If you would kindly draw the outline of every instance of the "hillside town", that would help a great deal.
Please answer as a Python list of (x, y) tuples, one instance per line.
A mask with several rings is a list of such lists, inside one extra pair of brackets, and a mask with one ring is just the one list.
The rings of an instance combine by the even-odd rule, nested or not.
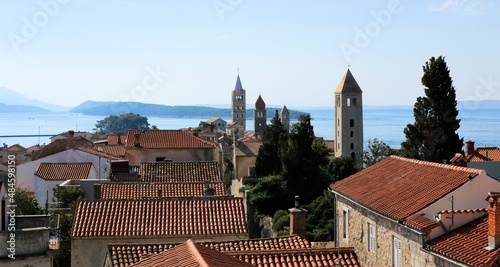
[[(232, 122), (216, 117), (207, 118), (205, 124), (212, 126), (198, 131), (192, 128), (135, 130), (106, 135), (70, 130), (53, 136), (49, 144), (26, 147), (4, 144), (0, 151), (1, 232), (0, 266), (53, 267), (55, 259), (68, 252), (68, 266), (144, 267), (149, 266), (307, 266), (330, 267), (390, 266), (439, 267), (462, 266), (500, 267), (500, 147), (476, 147), (473, 141), (466, 141), (461, 152), (439, 163), (392, 154), (369, 166), (363, 161), (363, 91), (348, 68), (331, 94), (335, 112), (334, 140), (323, 140), (323, 145), (329, 149), (329, 158), (349, 158), (360, 170), (325, 187), (333, 214), (328, 220), (334, 224), (329, 240), (309, 240), (308, 235), (310, 210), (304, 208), (301, 195), (288, 196), (289, 231), (284, 234), (274, 230), (272, 224), (252, 204), (252, 191), (247, 188), (256, 181), (256, 166), (272, 115), (281, 123), (283, 132), (295, 131), (286, 105), (272, 114), (267, 114), (264, 94), (254, 101), (253, 132), (247, 129), (246, 107), (248, 100), (239, 73), (231, 93)], [(42, 210), (35, 215), (24, 212), (11, 199), (22, 192), (34, 198)], [(78, 201), (73, 202), (64, 197), (78, 191)]]

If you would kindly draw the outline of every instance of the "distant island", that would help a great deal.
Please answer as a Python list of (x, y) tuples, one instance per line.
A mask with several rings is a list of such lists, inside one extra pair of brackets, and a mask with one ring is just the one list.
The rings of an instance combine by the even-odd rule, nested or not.
[(32, 112), (50, 112), (49, 110), (39, 107), (34, 106), (22, 105), (9, 105), (2, 103), (0, 103), (0, 113), (13, 113)]
[[(139, 114), (143, 116), (162, 117), (187, 117), (231, 117), (231, 108), (219, 108), (200, 106), (173, 106), (135, 102), (121, 102), (99, 101), (85, 101), (85, 102), (70, 110), (68, 112), (79, 113), (86, 115), (103, 116), (124, 114), (129, 112)], [(289, 109), (291, 119), (297, 119), (300, 115), (309, 113)], [(276, 110), (281, 113), (281, 108), (276, 108), (270, 107), (265, 109), (267, 110), (267, 117), (270, 118), (274, 116)], [(248, 119), (253, 119), (253, 109), (247, 109), (246, 113)]]

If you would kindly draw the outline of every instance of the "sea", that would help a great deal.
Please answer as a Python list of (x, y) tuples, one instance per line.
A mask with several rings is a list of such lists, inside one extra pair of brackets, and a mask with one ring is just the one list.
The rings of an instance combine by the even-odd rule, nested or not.
[[(12, 145), (17, 144), (27, 147), (37, 144), (48, 144), (51, 138), (45, 135), (55, 135), (70, 130), (94, 132), (95, 123), (107, 116), (94, 116), (65, 112), (44, 112), (40, 113), (0, 113), (0, 144)], [(403, 131), (406, 125), (414, 122), (413, 106), (364, 106), (363, 111), (364, 135), (365, 148), (369, 140), (377, 139), (394, 148), (399, 148), (405, 137)], [(470, 107), (464, 110), (459, 109), (460, 127), (457, 132), (464, 142), (469, 140), (474, 141), (476, 147), (500, 146), (500, 107), (493, 108)], [(316, 136), (329, 140), (334, 140), (334, 107), (323, 107), (321, 108), (294, 108), (298, 110), (309, 113), (312, 118), (311, 122)], [(160, 129), (178, 129), (198, 126), (199, 122), (207, 120), (211, 115), (197, 118), (148, 117), (149, 125), (155, 125)], [(247, 130), (253, 130), (253, 120), (247, 120)], [(14, 137), (19, 135), (33, 135), (33, 137)], [(231, 118), (222, 118), (229, 122)]]

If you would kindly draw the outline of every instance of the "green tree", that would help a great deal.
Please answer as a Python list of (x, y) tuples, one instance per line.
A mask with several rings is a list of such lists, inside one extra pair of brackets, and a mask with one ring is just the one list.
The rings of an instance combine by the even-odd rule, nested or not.
[(339, 181), (359, 171), (359, 168), (356, 163), (351, 157), (347, 156), (343, 156), (341, 157), (336, 157), (331, 160), (328, 165), (328, 172), (330, 175), (333, 181)]
[(458, 113), (455, 89), (446, 63), (444, 57), (441, 56), (437, 58), (432, 57), (423, 68), (424, 75), (421, 80), (424, 87), (425, 96), (417, 98), (413, 111), (414, 111), (415, 122), (412, 124), (408, 124), (404, 131), (406, 139), (401, 145), (401, 152), (403, 156), (427, 161), (440, 162), (451, 159), (455, 154), (461, 151), (463, 144), (463, 138), (460, 138), (456, 132), (460, 126), (460, 119), (457, 119)]
[(56, 186), (54, 189), (54, 196), (59, 203), (59, 207), (69, 209), (69, 210), (62, 209), (54, 211), (54, 216), (59, 216), (60, 219), (59, 224), (59, 245), (60, 253), (54, 256), (54, 265), (59, 267), (66, 266), (71, 266), (71, 231), (74, 217), (78, 201), (84, 197), (83, 193), (80, 188), (74, 187), (62, 187)]
[(29, 193), (26, 189), (22, 188), (16, 188), (14, 199), (15, 203), (17, 206), (21, 211), (23, 215), (35, 215), (42, 214), (44, 213), (44, 209), (40, 207), (38, 202), (34, 196), (33, 194)]
[(280, 157), (282, 165), (282, 176), (287, 182), (288, 193), (292, 197), (298, 194), (304, 203), (308, 203), (312, 201), (321, 194), (331, 181), (328, 176), (326, 169), (328, 162), (328, 149), (324, 143), (325, 142), (315, 141), (315, 137), (310, 115), (301, 115), (298, 122), (293, 125), (290, 133), (287, 139), (282, 139), (280, 153)]
[(324, 190), (322, 195), (317, 198), (312, 202), (310, 204), (304, 205), (301, 207), (308, 211), (306, 222), (306, 226), (308, 238), (308, 240), (315, 242), (328, 241), (334, 240), (334, 206), (330, 198), (328, 190)]
[(364, 167), (368, 167), (377, 163), (391, 155), (395, 153), (394, 152), (386, 143), (375, 138), (376, 139), (369, 139), (368, 142), (368, 146), (367, 150), (364, 150), (362, 155), (364, 166)]
[(290, 228), (289, 230), (290, 224), (290, 216), (287, 210), (279, 210), (277, 211), (276, 211), (273, 217), (273, 224), (272, 228), (275, 233), (279, 236), (286, 236), (290, 234)]
[(286, 209), (290, 205), (290, 201), (291, 197), (288, 190), (286, 182), (281, 175), (273, 175), (259, 178), (256, 184), (248, 187), (250, 194), (250, 202), (254, 205), (257, 210), (259, 214), (274, 214), (278, 210), (282, 209)]
[(149, 125), (147, 117), (141, 116), (138, 114), (130, 113), (126, 113), (118, 116), (116, 115), (111, 115), (107, 117), (102, 120), (97, 121), (95, 131), (99, 134), (116, 134), (120, 132), (126, 132), (130, 130), (149, 130)]
[(279, 157), (280, 139), (282, 138), (286, 138), (286, 132), (284, 129), (280, 119), (278, 115), (278, 110), (276, 110), (275, 115), (271, 120), (271, 124), (263, 129), (262, 144), (257, 155), (255, 166), (255, 174), (257, 177), (261, 177), (269, 175), (275, 175), (281, 173), (281, 161)]

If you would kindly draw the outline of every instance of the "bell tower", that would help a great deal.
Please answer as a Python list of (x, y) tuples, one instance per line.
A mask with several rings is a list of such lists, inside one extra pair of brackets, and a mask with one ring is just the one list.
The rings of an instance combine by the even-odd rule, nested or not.
[(346, 156), (353, 158), (358, 165), (362, 166), (363, 136), (363, 119), (362, 96), (362, 91), (349, 69), (343, 77), (335, 91), (335, 157)]
[(265, 103), (260, 95), (259, 96), (255, 103), (254, 114), (254, 130), (255, 136), (259, 139), (263, 138), (262, 137), (264, 128), (267, 126), (266, 106)]
[(245, 90), (243, 90), (239, 75), (238, 73), (235, 89), (232, 92), (232, 121), (233, 123), (237, 123), (243, 127), (243, 133), (245, 132), (246, 128), (246, 94)]

